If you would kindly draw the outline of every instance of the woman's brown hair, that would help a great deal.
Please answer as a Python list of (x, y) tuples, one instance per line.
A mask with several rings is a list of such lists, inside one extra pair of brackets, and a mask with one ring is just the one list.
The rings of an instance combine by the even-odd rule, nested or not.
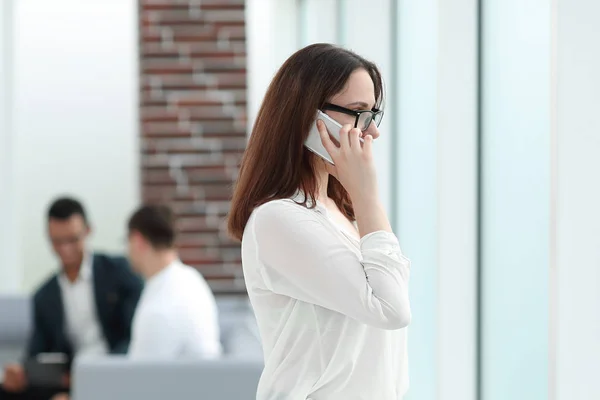
[[(351, 74), (358, 69), (365, 69), (373, 80), (378, 107), (383, 102), (383, 85), (381, 75), (377, 66), (351, 51), (329, 44), (314, 44), (301, 49), (288, 58), (274, 77), (267, 91), (254, 124), (241, 164), (240, 173), (234, 189), (228, 221), (228, 234), (240, 241), (252, 210), (268, 201), (292, 197), (299, 188), (306, 194), (303, 205), (307, 206), (307, 199), (313, 206), (318, 188), (314, 161), (316, 156), (304, 146), (318, 109), (322, 108), (329, 99), (343, 90)], [(350, 199), (345, 189), (334, 177), (330, 177), (327, 192), (339, 208), (349, 219), (354, 220), (354, 213)]]

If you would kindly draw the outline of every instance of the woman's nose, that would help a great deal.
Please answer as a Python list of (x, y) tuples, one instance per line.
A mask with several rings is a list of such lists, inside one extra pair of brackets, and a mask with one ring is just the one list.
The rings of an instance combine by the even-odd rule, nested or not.
[(380, 135), (380, 133), (375, 123), (373, 122), (371, 122), (371, 123), (369, 126), (365, 132), (364, 130), (364, 135), (370, 135), (374, 138), (372, 139), (377, 139)]

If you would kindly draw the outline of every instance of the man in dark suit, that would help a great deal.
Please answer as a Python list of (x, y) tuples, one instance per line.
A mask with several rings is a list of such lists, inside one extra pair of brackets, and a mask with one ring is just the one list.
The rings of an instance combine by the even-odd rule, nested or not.
[[(131, 323), (142, 289), (142, 279), (132, 272), (125, 257), (117, 257), (91, 252), (85, 244), (91, 230), (83, 206), (77, 200), (70, 198), (59, 198), (51, 205), (48, 212), (48, 234), (54, 250), (61, 262), (61, 270), (44, 283), (36, 292), (33, 298), (33, 331), (27, 347), (26, 358), (30, 359), (41, 353), (65, 353), (70, 361), (77, 355), (123, 354), (127, 352), (131, 333)], [(7, 365), (5, 369), (4, 378), (0, 392), (0, 399), (33, 399), (46, 400), (68, 387), (68, 374), (62, 387), (42, 388), (28, 385), (26, 373), (21, 365)]]

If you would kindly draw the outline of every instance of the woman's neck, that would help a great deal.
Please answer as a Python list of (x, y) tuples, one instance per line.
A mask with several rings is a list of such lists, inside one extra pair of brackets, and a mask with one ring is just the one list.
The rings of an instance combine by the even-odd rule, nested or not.
[(329, 174), (325, 167), (324, 161), (319, 161), (319, 162), (315, 169), (317, 180), (318, 187), (317, 194), (317, 200), (325, 204), (328, 202), (328, 196), (327, 191), (329, 178)]

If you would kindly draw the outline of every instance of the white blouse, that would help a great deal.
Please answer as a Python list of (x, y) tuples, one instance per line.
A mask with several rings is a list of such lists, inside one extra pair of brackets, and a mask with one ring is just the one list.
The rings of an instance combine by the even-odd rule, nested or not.
[(402, 398), (408, 388), (407, 343), (407, 327), (411, 318), (408, 293), (410, 262), (402, 253), (397, 238), (389, 232), (379, 231), (366, 235), (359, 241), (334, 222), (320, 201), (312, 210), (296, 203), (304, 198), (301, 194), (292, 199), (270, 201), (254, 210), (245, 229), (242, 241), (242, 264), (250, 300), (256, 316), (263, 344), (265, 367), (258, 386), (257, 400), (345, 400), (360, 399), (397, 400)]

